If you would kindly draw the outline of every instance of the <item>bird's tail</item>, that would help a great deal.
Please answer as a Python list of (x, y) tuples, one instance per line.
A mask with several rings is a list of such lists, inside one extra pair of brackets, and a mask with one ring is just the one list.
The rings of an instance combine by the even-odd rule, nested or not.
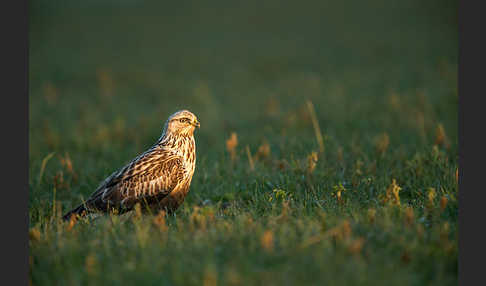
[(87, 214), (87, 210), (84, 204), (82, 204), (67, 213), (63, 216), (63, 220), (65, 221), (69, 221), (73, 215), (85, 216)]

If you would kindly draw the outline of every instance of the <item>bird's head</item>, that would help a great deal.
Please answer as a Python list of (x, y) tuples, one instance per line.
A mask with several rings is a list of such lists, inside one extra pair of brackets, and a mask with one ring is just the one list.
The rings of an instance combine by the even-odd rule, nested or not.
[(200, 127), (200, 124), (196, 116), (191, 112), (187, 110), (182, 110), (176, 112), (169, 117), (166, 123), (166, 132), (178, 136), (192, 136), (194, 131), (196, 127)]

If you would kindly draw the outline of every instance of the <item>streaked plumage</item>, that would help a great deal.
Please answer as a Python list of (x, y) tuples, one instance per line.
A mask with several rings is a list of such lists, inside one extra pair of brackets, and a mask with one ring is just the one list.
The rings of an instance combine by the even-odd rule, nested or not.
[(88, 213), (98, 211), (105, 212), (116, 210), (120, 213), (132, 210), (137, 202), (155, 211), (163, 209), (173, 213), (182, 203), (189, 190), (196, 163), (195, 142), (193, 134), (195, 128), (200, 126), (196, 116), (187, 110), (182, 110), (171, 115), (166, 122), (161, 137), (151, 148), (134, 159), (128, 164), (105, 179), (88, 199), (81, 205), (66, 214), (63, 218), (67, 221), (74, 214), (82, 215)]

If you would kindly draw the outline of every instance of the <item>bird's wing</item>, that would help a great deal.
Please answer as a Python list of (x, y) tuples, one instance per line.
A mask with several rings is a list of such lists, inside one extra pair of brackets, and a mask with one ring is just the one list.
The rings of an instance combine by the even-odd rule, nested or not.
[(126, 203), (133, 203), (143, 198), (152, 197), (162, 198), (167, 195), (175, 188), (177, 184), (183, 180), (186, 171), (183, 165), (183, 161), (181, 157), (168, 150), (162, 149), (154, 149), (146, 152), (136, 158), (126, 166), (119, 171), (114, 173), (110, 176), (102, 183), (91, 197), (99, 201), (100, 198), (102, 202), (115, 206), (122, 204), (127, 207)]

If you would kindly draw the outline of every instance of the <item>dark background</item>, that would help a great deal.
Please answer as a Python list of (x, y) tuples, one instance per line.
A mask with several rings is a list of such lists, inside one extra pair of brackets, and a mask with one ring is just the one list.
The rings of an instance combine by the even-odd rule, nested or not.
[[(201, 118), (201, 144), (220, 142), (221, 131), (261, 124), (269, 117), (265, 105), (273, 101), (278, 103), (274, 119), (283, 120), (307, 98), (313, 101), (326, 134), (334, 134), (343, 140), (356, 130), (396, 132), (396, 140), (413, 140), (404, 130), (412, 128), (410, 121), (423, 116), (425, 138), (441, 121), (454, 138), (457, 132), (457, 79), (458, 42), (456, 1), (341, 1), (337, 3), (325, 1), (250, 1), (230, 3), (223, 1), (204, 4), (197, 2), (157, 3), (148, 1), (31, 1), (29, 8), (29, 43), (30, 133), (34, 143), (41, 126), (56, 121), (51, 127), (60, 132), (68, 132), (86, 115), (101, 123), (120, 117), (129, 127), (145, 119), (151, 128), (160, 129), (168, 115), (181, 108), (189, 108)], [(54, 100), (58, 105), (46, 106), (43, 96), (49, 84), (58, 92)], [(391, 94), (398, 95), (401, 113), (391, 111), (386, 104)], [(54, 119), (54, 115), (64, 117), (59, 121)], [(260, 131), (252, 127), (251, 133)]]

